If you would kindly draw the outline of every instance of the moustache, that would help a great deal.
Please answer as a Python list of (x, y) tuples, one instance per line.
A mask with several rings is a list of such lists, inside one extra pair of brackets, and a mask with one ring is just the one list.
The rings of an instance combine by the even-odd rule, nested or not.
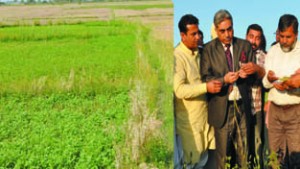
[(254, 49), (258, 48), (257, 47), (257, 45), (253, 43), (251, 44)]
[(227, 41), (231, 41), (233, 39), (229, 37), (226, 38)]

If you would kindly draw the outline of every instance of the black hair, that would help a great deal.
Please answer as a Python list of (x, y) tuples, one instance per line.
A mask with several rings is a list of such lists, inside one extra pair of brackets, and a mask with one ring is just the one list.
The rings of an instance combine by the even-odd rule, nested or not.
[(185, 33), (187, 33), (187, 25), (191, 24), (195, 24), (198, 25), (199, 23), (198, 18), (194, 16), (191, 14), (187, 14), (183, 16), (182, 16), (178, 24), (178, 25), (180, 32)]
[(261, 26), (257, 24), (252, 24), (248, 26), (246, 34), (248, 34), (250, 30), (255, 30), (261, 32), (261, 43), (259, 47), (261, 50), (265, 51), (266, 47), (266, 40), (263, 30)]
[(199, 28), (199, 33), (203, 38), (203, 33)]

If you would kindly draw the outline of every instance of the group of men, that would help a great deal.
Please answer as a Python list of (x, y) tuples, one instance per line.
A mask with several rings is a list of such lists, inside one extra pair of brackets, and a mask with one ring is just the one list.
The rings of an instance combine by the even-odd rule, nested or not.
[[(300, 86), (300, 44), (297, 40), (298, 32), (298, 19), (293, 15), (285, 14), (280, 17), (277, 30), (279, 38), (277, 43), (271, 47), (267, 54), (266, 50), (266, 40), (262, 28), (257, 24), (253, 24), (248, 27), (246, 34), (246, 40), (241, 39), (234, 36), (233, 19), (229, 11), (221, 9), (215, 14), (213, 23), (217, 37), (204, 45), (201, 44), (201, 49), (198, 48), (199, 40), (203, 36), (198, 26), (199, 22), (197, 18), (191, 14), (183, 15), (178, 24), (181, 38), (181, 42), (176, 47), (174, 51), (175, 60), (174, 69), (174, 79), (176, 139), (175, 150), (176, 157), (175, 168), (197, 169), (202, 168), (219, 169), (235, 167), (242, 168), (253, 168), (257, 166), (264, 167), (270, 159), (265, 155), (266, 149), (276, 154), (277, 166), (284, 168), (300, 168)], [(264, 97), (267, 89), (269, 106), (267, 113), (267, 135), (265, 126)], [(267, 144), (263, 144), (267, 140)], [(265, 138), (268, 134), (268, 139)]]

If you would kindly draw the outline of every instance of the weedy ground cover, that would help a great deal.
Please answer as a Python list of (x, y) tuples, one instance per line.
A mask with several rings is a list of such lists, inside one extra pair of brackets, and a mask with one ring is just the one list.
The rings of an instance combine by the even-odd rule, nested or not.
[(128, 121), (126, 144), (130, 146), (123, 147), (119, 147), (117, 162), (118, 166), (122, 166), (119, 168), (172, 168), (173, 136), (173, 106), (172, 102), (173, 98), (172, 91), (172, 65), (173, 67), (172, 52), (173, 48), (171, 42), (167, 41), (161, 41), (151, 38), (149, 31), (139, 28), (137, 32), (137, 68), (139, 73), (136, 74), (133, 80), (134, 86), (130, 93), (131, 105), (131, 114)]
[(126, 121), (129, 108), (128, 92), (130, 88), (128, 79), (134, 74), (135, 50), (131, 46), (135, 45), (134, 26), (126, 23), (110, 22), (100, 22), (75, 25), (48, 26), (36, 27), (11, 27), (1, 29), (1, 64), (1, 122), (0, 147), (1, 155), (0, 166), (10, 168), (40, 167), (45, 168), (71, 168), (75, 167), (84, 168), (100, 167), (113, 168), (114, 164), (114, 152), (113, 145), (124, 139), (124, 133), (120, 128)]
[(128, 80), (132, 75), (134, 71), (135, 50), (134, 49), (135, 43), (134, 26), (113, 22), (105, 22), (101, 23), (91, 23), (75, 25), (44, 26), (38, 27), (11, 27), (0, 29), (0, 55), (4, 57), (0, 58), (1, 65), (0, 70), (1, 92), (38, 92), (74, 90), (83, 90), (98, 91), (103, 90), (103, 86), (127, 86)]
[(1, 136), (0, 166), (6, 168), (114, 168), (114, 164), (115, 154), (113, 146), (124, 140), (125, 134), (120, 127), (123, 125), (128, 113), (128, 98), (126, 92), (120, 92), (113, 95), (98, 94), (94, 95), (81, 93), (55, 94), (39, 96), (17, 95), (12, 95), (1, 98), (1, 120), (0, 124), (1, 128), (0, 136)]
[[(32, 26), (6, 27), (0, 29), (0, 130), (0, 167), (5, 168), (122, 168), (126, 167), (137, 168), (147, 164), (161, 168), (171, 168), (172, 150), (172, 94), (170, 86), (171, 80), (171, 55), (172, 47), (171, 42), (156, 41), (149, 36), (149, 29), (139, 25), (120, 21), (109, 21), (107, 22), (95, 22), (70, 25)], [(134, 105), (140, 107), (142, 111), (134, 112)], [(135, 131), (148, 134), (144, 135), (134, 135)], [(139, 143), (136, 152), (134, 144), (137, 139)], [(136, 117), (149, 117), (150, 121)], [(134, 128), (136, 124), (144, 124), (139, 128)], [(137, 158), (132, 157), (138, 153)], [(139, 93), (138, 87), (142, 89)]]

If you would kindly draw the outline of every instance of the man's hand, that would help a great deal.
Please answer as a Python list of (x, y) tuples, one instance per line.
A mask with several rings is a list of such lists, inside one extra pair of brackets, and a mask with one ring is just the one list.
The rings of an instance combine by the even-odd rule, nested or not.
[(228, 72), (224, 77), (224, 82), (228, 84), (231, 84), (235, 82), (239, 77), (239, 72)]
[(300, 86), (300, 73), (292, 75), (289, 79), (283, 82), (283, 86), (286, 87), (284, 88), (288, 90), (291, 89), (299, 88)]
[(243, 70), (243, 72), (244, 72), (248, 75), (250, 75), (256, 72), (257, 72), (257, 65), (252, 62), (247, 62), (249, 63), (245, 63), (241, 65), (241, 70)]
[(207, 83), (207, 92), (210, 93), (216, 93), (220, 92), (222, 87), (222, 83), (220, 81), (216, 80), (212, 80), (208, 82)]
[(265, 72), (264, 68), (252, 62), (247, 62), (249, 63), (243, 64), (242, 63), (240, 71), (242, 70), (244, 72), (248, 75), (250, 75), (256, 73), (257, 73), (259, 78), (263, 78), (264, 74), (265, 76)]
[(276, 77), (274, 72), (270, 70), (267, 75), (267, 78), (270, 83), (273, 83), (274, 81), (278, 80), (278, 77)]
[(277, 82), (273, 83), (274, 88), (278, 89), (276, 90), (282, 91), (286, 90), (286, 89), (285, 85), (281, 82)]
[(239, 72), (239, 77), (243, 78), (243, 79), (248, 77), (248, 75), (244, 70), (240, 69)]

